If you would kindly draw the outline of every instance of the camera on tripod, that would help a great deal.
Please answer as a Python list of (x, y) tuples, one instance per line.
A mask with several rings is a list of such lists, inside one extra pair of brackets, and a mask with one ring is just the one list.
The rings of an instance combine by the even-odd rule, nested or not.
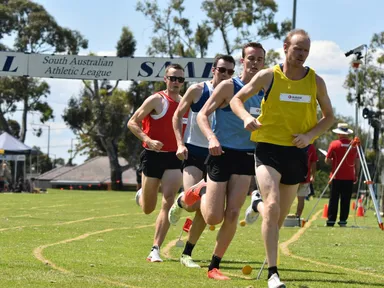
[(367, 109), (369, 108), (364, 108), (362, 112), (363, 116), (364, 119), (368, 119), (368, 123), (374, 128), (373, 147), (376, 151), (377, 150), (379, 149), (378, 145), (379, 135), (380, 131), (382, 133), (384, 132), (383, 130), (384, 126), (381, 119), (382, 112), (380, 111), (374, 111)]
[(364, 108), (362, 112), (362, 115), (364, 119), (366, 119), (370, 120), (376, 118), (379, 120), (379, 119), (382, 114), (382, 112), (380, 111), (374, 111), (367, 109), (369, 108)]
[(362, 50), (367, 46), (364, 44), (362, 45), (361, 45), (345, 53), (346, 58), (347, 57), (353, 54), (355, 54), (357, 58), (357, 60), (359, 60), (363, 58), (362, 55)]

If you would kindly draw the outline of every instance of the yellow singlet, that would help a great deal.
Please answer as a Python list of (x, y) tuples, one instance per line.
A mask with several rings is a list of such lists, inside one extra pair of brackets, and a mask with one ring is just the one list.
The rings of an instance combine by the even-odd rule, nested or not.
[[(289, 80), (282, 71), (279, 65), (274, 65), (273, 70), (274, 74), (272, 86), (266, 99), (263, 99), (261, 105), (261, 113), (258, 119), (262, 126), (251, 134), (251, 140), (255, 142), (261, 142), (274, 144), (284, 146), (294, 146), (292, 142), (294, 138), (292, 134), (303, 134), (311, 130), (317, 123), (317, 101), (316, 97), (317, 93), (316, 76), (314, 70), (309, 68), (307, 75), (303, 78), (299, 80)], [(312, 139), (311, 142), (312, 144), (315, 139)]]

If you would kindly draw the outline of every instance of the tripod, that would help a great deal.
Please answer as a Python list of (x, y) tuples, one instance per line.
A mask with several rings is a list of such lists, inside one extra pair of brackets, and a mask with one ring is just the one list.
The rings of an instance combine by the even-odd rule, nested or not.
[(319, 202), (327, 190), (329, 186), (339, 170), (342, 164), (353, 147), (356, 147), (358, 153), (361, 166), (365, 180), (365, 182), (368, 186), (370, 194), (376, 213), (378, 224), (380, 229), (384, 231), (384, 228), (380, 213), (379, 207), (376, 198), (373, 186), (374, 183), (371, 179), (368, 168), (365, 156), (362, 150), (360, 141), (359, 137), (355, 137), (350, 143), (348, 148), (344, 156), (324, 189), (318, 199), (311, 211), (306, 219), (302, 221), (302, 227), (308, 221), (313, 212), (316, 208)]

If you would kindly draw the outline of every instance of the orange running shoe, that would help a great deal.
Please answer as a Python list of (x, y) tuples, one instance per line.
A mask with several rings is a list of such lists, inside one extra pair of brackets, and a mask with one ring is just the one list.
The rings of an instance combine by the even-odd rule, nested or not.
[(220, 270), (216, 268), (213, 269), (209, 271), (208, 272), (208, 278), (209, 278), (217, 280), (230, 280), (230, 278), (222, 274)]
[(206, 189), (206, 182), (203, 180), (198, 183), (190, 187), (185, 193), (184, 197), (184, 201), (186, 205), (191, 206), (199, 200), (201, 199), (200, 192), (203, 188)]

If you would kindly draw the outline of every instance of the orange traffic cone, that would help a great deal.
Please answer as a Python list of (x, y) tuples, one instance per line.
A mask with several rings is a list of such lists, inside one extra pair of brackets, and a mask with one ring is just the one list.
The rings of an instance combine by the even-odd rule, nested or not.
[(324, 204), (324, 206), (322, 218), (327, 219), (328, 219), (328, 204)]
[(357, 215), (355, 216), (360, 217), (364, 217), (364, 209), (362, 205), (362, 199), (359, 199), (358, 202)]
[(353, 200), (351, 210), (355, 210), (356, 208), (356, 202), (354, 201)]

